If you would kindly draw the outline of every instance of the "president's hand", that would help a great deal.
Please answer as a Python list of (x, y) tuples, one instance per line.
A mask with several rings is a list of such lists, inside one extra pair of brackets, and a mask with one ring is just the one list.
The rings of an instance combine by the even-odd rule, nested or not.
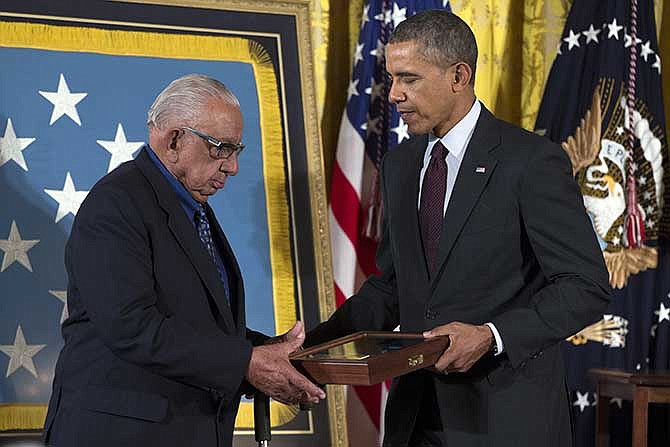
[(297, 371), (289, 362), (288, 355), (300, 348), (305, 338), (303, 323), (298, 321), (291, 330), (283, 335), (274, 339), (270, 344), (254, 347), (246, 376), (247, 381), (260, 391), (280, 402), (288, 404), (310, 403), (318, 403), (320, 399), (325, 399), (325, 392)]
[(494, 338), (490, 328), (486, 325), (472, 325), (459, 322), (453, 322), (448, 324), (436, 327), (429, 331), (423, 332), (424, 338), (430, 338), (438, 336), (448, 335), (450, 339), (450, 344), (438, 360), (434, 366), (440, 373), (461, 372), (466, 372), (483, 356), (490, 351)]

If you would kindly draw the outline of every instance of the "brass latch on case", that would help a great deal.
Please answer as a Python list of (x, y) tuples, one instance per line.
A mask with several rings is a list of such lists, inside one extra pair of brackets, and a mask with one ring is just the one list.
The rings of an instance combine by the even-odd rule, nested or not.
[(415, 367), (422, 364), (424, 360), (423, 354), (417, 354), (419, 355), (412, 356), (408, 358), (408, 363), (409, 367)]

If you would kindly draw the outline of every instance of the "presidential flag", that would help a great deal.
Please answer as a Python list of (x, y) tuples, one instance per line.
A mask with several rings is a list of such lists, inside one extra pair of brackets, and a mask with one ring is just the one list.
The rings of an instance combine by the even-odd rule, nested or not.
[[(347, 93), (347, 104), (342, 118), (333, 172), (329, 214), (336, 300), (338, 306), (356, 292), (367, 277), (376, 272), (375, 253), (381, 230), (381, 206), (379, 184), (379, 169), (381, 158), (386, 152), (410, 137), (407, 126), (387, 99), (391, 84), (385, 70), (384, 49), (394, 28), (408, 17), (427, 9), (451, 9), (447, 0), (419, 0), (392, 1), (372, 0), (365, 3), (361, 21), (361, 28), (352, 64), (353, 70)], [(348, 391), (349, 436), (352, 447), (378, 445), (383, 435), (383, 415), (386, 392), (385, 384), (369, 387), (356, 387)]]
[[(576, 0), (570, 11), (546, 87), (535, 130), (561, 144), (571, 160), (575, 177), (580, 186), (585, 207), (591, 219), (605, 258), (613, 291), (613, 302), (600, 321), (569, 338), (564, 346), (568, 364), (568, 382), (576, 427), (577, 445), (593, 446), (597, 396), (594, 392), (594, 383), (586, 377), (587, 369), (595, 367), (619, 368), (635, 372), (669, 368), (668, 342), (670, 335), (670, 262), (667, 239), (669, 227), (668, 201), (669, 183), (668, 150), (662, 100), (662, 68), (657, 39), (653, 2), (649, 0), (614, 0), (603, 2)], [(612, 446), (630, 445), (631, 403), (611, 398), (609, 409), (616, 423), (610, 425)], [(667, 427), (651, 422), (650, 445), (668, 445)]]

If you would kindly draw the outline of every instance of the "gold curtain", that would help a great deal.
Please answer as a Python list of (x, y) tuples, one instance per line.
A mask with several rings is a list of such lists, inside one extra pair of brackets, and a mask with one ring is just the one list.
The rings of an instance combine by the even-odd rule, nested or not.
[(491, 0), (487, 2), (466, 0), (452, 3), (453, 11), (470, 24), (476, 36), (480, 52), (477, 70), (475, 89), (479, 99), (499, 117), (513, 123), (519, 124), (528, 129), (532, 129), (542, 96), (545, 81), (551, 67), (569, 8), (567, 2), (559, 0), (538, 1), (534, 0), (522, 2), (518, 0)]
[[(471, 26), (477, 38), (479, 54), (475, 88), (478, 97), (496, 116), (529, 129), (533, 129), (547, 77), (554, 59), (563, 28), (573, 0), (451, 0), (451, 9)], [(327, 179), (329, 187), (340, 122), (346, 101), (346, 91), (351, 71), (351, 61), (358, 36), (364, 0), (312, 0), (313, 47), (317, 94)], [(664, 90), (666, 129), (670, 128), (670, 3), (664, 8), (664, 0), (655, 0), (656, 21), (661, 55), (665, 70)]]
[[(663, 0), (656, 0), (656, 10), (657, 28), (659, 39), (660, 54), (662, 59), (662, 70), (664, 66), (666, 70), (662, 72), (663, 80), (663, 95), (665, 112), (666, 132), (666, 144), (670, 145), (670, 138), (667, 134), (670, 130), (670, 73), (668, 69), (670, 66), (670, 0), (666, 6)], [(670, 147), (667, 151), (670, 152)]]
[(330, 191), (330, 182), (341, 117), (346, 105), (348, 81), (351, 75), (351, 63), (360, 28), (360, 20), (363, 8), (364, 0), (311, 0), (313, 56), (316, 85), (316, 98), (321, 130), (327, 191)]

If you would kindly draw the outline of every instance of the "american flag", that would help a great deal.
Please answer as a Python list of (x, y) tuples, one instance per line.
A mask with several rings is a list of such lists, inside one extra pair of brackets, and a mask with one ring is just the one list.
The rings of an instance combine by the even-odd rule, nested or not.
[[(367, 277), (376, 272), (375, 253), (380, 234), (381, 212), (378, 179), (379, 164), (384, 153), (410, 137), (407, 126), (387, 99), (390, 84), (385, 69), (384, 49), (395, 27), (407, 18), (422, 10), (431, 9), (451, 9), (447, 0), (407, 1), (373, 0), (365, 3), (360, 26), (360, 33), (352, 63), (353, 69), (347, 92), (348, 99), (341, 123), (331, 186), (330, 225), (336, 300), (338, 306), (355, 293)], [(349, 420), (355, 423), (355, 430), (348, 430), (351, 447), (379, 444), (383, 434), (382, 420), (386, 393), (385, 384), (369, 387), (356, 387), (348, 392), (348, 408)]]

